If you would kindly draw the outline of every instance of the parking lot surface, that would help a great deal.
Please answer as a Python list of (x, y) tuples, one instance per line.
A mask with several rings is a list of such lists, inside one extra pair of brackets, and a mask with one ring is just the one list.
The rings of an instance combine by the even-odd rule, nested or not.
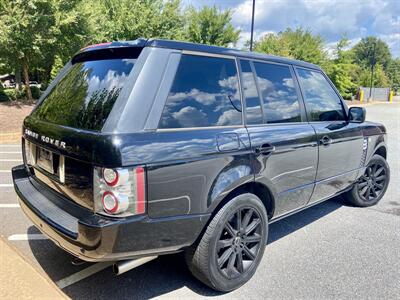
[(235, 299), (291, 299), (295, 298), (318, 299), (337, 298), (358, 299), (400, 299), (400, 121), (400, 103), (367, 105), (367, 120), (382, 122), (388, 129), (388, 159), (391, 170), (391, 182), (385, 196), (378, 205), (368, 208), (357, 208), (349, 206), (340, 198), (325, 202), (271, 225), (268, 244), (262, 261), (254, 277), (245, 285), (236, 291), (226, 294), (214, 292), (192, 277), (186, 267), (181, 254), (162, 257), (117, 277), (112, 272), (109, 264), (100, 263), (94, 264), (85, 263), (77, 266), (71, 264), (72, 256), (61, 250), (38, 231), (24, 215), (18, 206), (17, 197), (12, 186), (10, 168), (21, 163), (20, 145), (0, 145), (0, 235), (16, 248), (34, 267), (43, 272), (68, 296), (75, 299), (138, 299), (159, 297), (164, 298), (198, 298), (208, 296)]

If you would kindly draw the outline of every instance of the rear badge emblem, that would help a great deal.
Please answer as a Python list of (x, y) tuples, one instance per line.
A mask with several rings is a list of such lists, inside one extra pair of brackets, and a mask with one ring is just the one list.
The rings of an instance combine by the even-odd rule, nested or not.
[(25, 129), (24, 133), (26, 134), (24, 135), (30, 136), (36, 139), (40, 139), (43, 142), (56, 146), (56, 147), (65, 149), (66, 147), (66, 143), (60, 140), (48, 137), (43, 135), (39, 135), (39, 134), (28, 129)]

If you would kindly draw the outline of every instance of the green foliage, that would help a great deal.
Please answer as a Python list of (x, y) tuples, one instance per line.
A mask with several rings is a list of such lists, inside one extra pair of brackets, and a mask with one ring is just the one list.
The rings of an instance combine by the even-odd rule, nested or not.
[(8, 101), (9, 100), (8, 97), (4, 91), (4, 88), (1, 82), (0, 83), (0, 102)]
[(6, 93), (2, 90), (0, 92), (0, 102), (5, 102), (9, 101), (9, 99)]
[(309, 62), (321, 65), (326, 61), (326, 54), (324, 50), (324, 42), (321, 36), (317, 35), (313, 35), (310, 31), (299, 28), (295, 30), (289, 28), (284, 31), (277, 34), (271, 33), (267, 34), (254, 44), (255, 51), (275, 55), (284, 56)]
[[(41, 81), (43, 89), (53, 80), (65, 63), (83, 46), (93, 43), (117, 40), (133, 40), (141, 37), (174, 39), (221, 46), (235, 45), (239, 38), (240, 30), (236, 30), (231, 23), (233, 11), (219, 9), (215, 6), (197, 9), (192, 6), (183, 11), (181, 0), (94, 0), (90, 1), (78, 0), (0, 0), (0, 73), (14, 73), (19, 79), (22, 71), (24, 81), (29, 82), (29, 74), (37, 74)], [(323, 67), (342, 95), (347, 98), (354, 94), (359, 85), (370, 86), (371, 65), (375, 65), (374, 86), (389, 86), (396, 90), (400, 90), (400, 58), (392, 59), (388, 45), (377, 37), (366, 37), (349, 51), (349, 41), (345, 38), (341, 39), (336, 46), (333, 59), (326, 51), (322, 37), (302, 28), (288, 29), (281, 32), (267, 34), (255, 42), (255, 51), (302, 60), (317, 64)], [(0, 91), (0, 99), (19, 99), (30, 91), (13, 92), (9, 90)], [(39, 91), (32, 88), (32, 97), (37, 99)]]
[[(39, 99), (41, 95), (42, 92), (41, 91), (38, 87), (34, 86), (32, 88), (31, 86), (32, 98), (35, 99)], [(24, 92), (26, 93), (25, 89)]]
[(343, 98), (350, 99), (352, 95), (356, 93), (357, 87), (352, 76), (354, 69), (358, 68), (353, 63), (353, 52), (349, 50), (345, 50), (349, 45), (349, 40), (344, 36), (337, 44), (335, 49), (334, 54), (336, 58), (329, 62), (325, 64), (325, 70), (333, 83), (339, 91)]
[(105, 0), (97, 0), (87, 3), (87, 10), (91, 10), (91, 26), (95, 42), (100, 42), (118, 40), (133, 40), (142, 37), (148, 38), (155, 37), (170, 39), (178, 39), (182, 37), (183, 33), (183, 20), (181, 15), (180, 4), (179, 0)]
[[(384, 70), (383, 66), (378, 64), (379, 65), (376, 65), (374, 69), (373, 84), (374, 87), (388, 87), (389, 85), (389, 80)], [(359, 76), (358, 83), (360, 86), (364, 86), (369, 87), (371, 84), (371, 70), (369, 69), (361, 69), (361, 70), (358, 75)]]
[[(324, 50), (324, 44), (321, 37), (301, 28), (295, 30), (288, 29), (277, 34), (271, 33), (265, 35), (259, 40), (255, 42), (255, 51), (307, 61), (322, 66), (343, 97), (348, 98), (355, 94), (359, 86), (369, 86), (371, 81), (371, 64), (374, 63), (374, 73), (373, 84), (377, 87), (385, 87), (400, 88), (400, 59), (392, 60), (388, 45), (376, 37), (368, 37), (363, 39), (355, 46), (351, 49), (347, 50), (349, 47), (349, 40), (344, 36), (337, 44), (334, 51), (334, 58), (329, 58), (327, 54)], [(373, 50), (375, 46), (375, 57)]]
[[(0, 3), (0, 24), (2, 24), (0, 32), (0, 56), (3, 63), (9, 66), (10, 71), (22, 68), (25, 82), (29, 82), (29, 74), (30, 68), (35, 68), (39, 70), (50, 70), (57, 50), (61, 57), (69, 58), (76, 48), (84, 44), (86, 37), (88, 33), (84, 22), (85, 18), (76, 7), (81, 1), (77, 0), (20, 0), (10, 1), (2, 0)], [(29, 86), (26, 86), (27, 94), (30, 95), (30, 91)]]
[(191, 6), (186, 12), (187, 27), (185, 31), (185, 39), (189, 41), (198, 43), (221, 46), (228, 46), (231, 44), (235, 45), (239, 38), (240, 30), (236, 30), (231, 23), (232, 16), (232, 12), (230, 9), (224, 10), (219, 10), (216, 6), (210, 7), (204, 6), (198, 11)]
[(38, 0), (16, 0), (14, 1), (2, 1), (0, 8), (0, 22), (2, 25), (2, 30), (0, 30), (0, 43), (2, 46), (0, 49), (1, 56), (6, 63), (13, 67), (17, 64), (21, 63), (23, 59), (34, 60), (37, 56), (41, 56), (41, 49), (45, 44), (49, 42), (49, 36), (53, 22), (52, 18), (48, 18), (51, 10), (51, 5), (48, 1)]
[(350, 74), (352, 66), (352, 64), (343, 64), (339, 63), (337, 64), (333, 64), (327, 73), (330, 78), (336, 87), (339, 91), (343, 98), (348, 99), (353, 95), (357, 87), (355, 83), (353, 82)]
[(373, 65), (378, 64), (382, 66), (386, 69), (391, 58), (391, 54), (388, 45), (383, 41), (376, 37), (371, 36), (364, 38), (357, 44), (354, 47), (355, 62), (364, 68), (369, 68)]
[(17, 91), (14, 89), (4, 89), (4, 90), (0, 92), (0, 100), (1, 102), (13, 100), (17, 100), (18, 97), (16, 96), (19, 96)]
[[(20, 91), (18, 91), (12, 88), (13, 89), (6, 89), (0, 90), (0, 102), (10, 101), (15, 100), (22, 100), (27, 99), (25, 87)], [(39, 99), (41, 94), (42, 93), (38, 87), (31, 87), (31, 90), (33, 99)]]
[(65, 65), (60, 57), (61, 56), (56, 55), (54, 61), (53, 65), (51, 69), (50, 78), (52, 80), (54, 80), (57, 75), (63, 67)]
[(389, 62), (386, 73), (387, 73), (391, 88), (395, 90), (396, 92), (400, 90), (400, 58), (396, 58), (398, 59), (393, 59)]

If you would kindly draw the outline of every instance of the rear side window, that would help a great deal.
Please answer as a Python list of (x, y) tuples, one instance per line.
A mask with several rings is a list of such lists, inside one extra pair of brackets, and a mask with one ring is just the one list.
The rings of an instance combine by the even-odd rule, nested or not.
[(320, 72), (303, 69), (297, 69), (299, 81), (305, 102), (306, 108), (309, 115), (310, 121), (329, 121), (344, 120), (345, 118), (342, 105), (340, 99), (324, 76)]
[(242, 124), (242, 120), (241, 105), (235, 60), (231, 59), (183, 54), (181, 58), (179, 65), (160, 120), (159, 128), (181, 128), (236, 125)]
[(257, 74), (257, 79), (263, 102), (264, 113), (266, 118), (267, 123), (274, 123), (297, 122), (301, 122), (301, 113), (299, 101), (292, 76), (289, 68), (290, 67), (276, 64), (254, 62), (255, 69)]
[(94, 60), (75, 63), (50, 92), (37, 109), (33, 112), (32, 116), (48, 122), (80, 129), (100, 131), (104, 124), (131, 71), (136, 59), (114, 59)]
[(262, 124), (263, 120), (260, 102), (260, 100), (256, 86), (254, 75), (251, 68), (249, 61), (245, 60), (241, 60), (240, 63), (241, 68), (241, 72), (242, 78), (241, 76), (242, 85), (244, 96), (246, 103), (246, 120), (247, 124)]

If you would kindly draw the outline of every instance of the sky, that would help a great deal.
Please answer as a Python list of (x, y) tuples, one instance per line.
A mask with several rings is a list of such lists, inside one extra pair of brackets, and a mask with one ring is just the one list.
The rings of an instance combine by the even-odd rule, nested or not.
[[(299, 26), (310, 31), (315, 34), (320, 34), (325, 41), (327, 50), (332, 49), (338, 40), (345, 34), (350, 41), (350, 46), (355, 45), (361, 38), (372, 35), (378, 37), (387, 43), (394, 57), (400, 57), (400, 0), (333, 0), (329, 1), (325, 0), (256, 0), (254, 33), (255, 39), (267, 33), (282, 31), (289, 27), (294, 28)], [(237, 47), (241, 48), (246, 41), (250, 39), (252, 0), (183, 0), (184, 5), (192, 5), (196, 7), (217, 5), (221, 9), (229, 8), (233, 10), (232, 24), (241, 30), (241, 35)]]

